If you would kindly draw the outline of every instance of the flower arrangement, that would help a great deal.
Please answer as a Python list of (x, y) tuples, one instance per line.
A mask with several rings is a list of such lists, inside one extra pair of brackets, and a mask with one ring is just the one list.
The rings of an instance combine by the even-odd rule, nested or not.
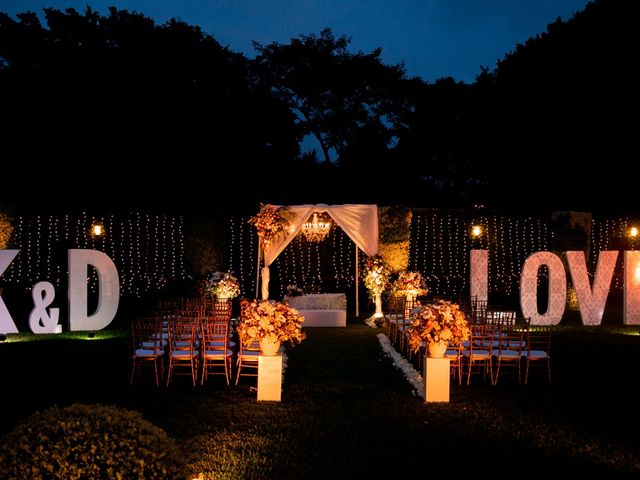
[(383, 291), (388, 287), (389, 279), (389, 270), (385, 263), (384, 263), (381, 255), (376, 255), (366, 259), (364, 272), (363, 273), (364, 281), (365, 285), (368, 290), (371, 297), (375, 297), (382, 294)]
[(205, 280), (204, 291), (219, 298), (233, 298), (239, 295), (240, 291), (240, 285), (237, 278), (226, 272), (214, 272), (208, 280)]
[(289, 285), (286, 287), (287, 295), (291, 297), (295, 296), (301, 296), (304, 294), (304, 290), (301, 288), (295, 285)]
[(284, 207), (277, 207), (270, 205), (261, 204), (259, 213), (251, 217), (247, 222), (256, 228), (259, 240), (263, 247), (267, 244), (274, 238), (282, 234), (288, 229), (289, 225), (290, 214), (289, 210)]
[(470, 331), (467, 320), (464, 314), (460, 309), (459, 305), (444, 300), (440, 300), (434, 303), (421, 306), (412, 316), (412, 321), (407, 333), (411, 350), (415, 352), (419, 350), (422, 342), (429, 343), (445, 342), (449, 344), (458, 344), (469, 339)]
[(426, 295), (428, 291), (425, 280), (419, 272), (407, 271), (402, 271), (393, 286), (394, 291), (402, 294), (415, 296), (422, 295)]
[(242, 319), (237, 327), (238, 335), (245, 345), (254, 340), (260, 340), (267, 336), (275, 337), (279, 342), (289, 341), (293, 344), (301, 342), (307, 336), (302, 331), (303, 317), (299, 315), (297, 310), (285, 303), (265, 300), (241, 300)]

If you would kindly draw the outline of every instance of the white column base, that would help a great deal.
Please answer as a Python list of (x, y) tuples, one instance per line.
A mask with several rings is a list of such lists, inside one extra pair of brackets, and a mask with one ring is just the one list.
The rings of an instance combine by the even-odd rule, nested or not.
[(425, 397), (425, 402), (449, 402), (450, 398), (450, 359), (446, 358), (434, 358), (425, 356), (424, 369)]
[(283, 361), (282, 353), (274, 356), (259, 355), (257, 390), (257, 401), (281, 401), (282, 383)]

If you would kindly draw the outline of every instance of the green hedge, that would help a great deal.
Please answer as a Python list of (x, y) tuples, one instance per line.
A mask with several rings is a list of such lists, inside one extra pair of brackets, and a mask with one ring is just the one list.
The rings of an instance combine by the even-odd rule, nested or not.
[(36, 412), (5, 436), (0, 447), (0, 463), (2, 470), (2, 478), (13, 479), (63, 479), (67, 480), (84, 479), (116, 479), (120, 480), (175, 479), (184, 479), (182, 458), (177, 444), (161, 429), (143, 419), (140, 413), (111, 406), (76, 404), (65, 408), (53, 407), (42, 412)]

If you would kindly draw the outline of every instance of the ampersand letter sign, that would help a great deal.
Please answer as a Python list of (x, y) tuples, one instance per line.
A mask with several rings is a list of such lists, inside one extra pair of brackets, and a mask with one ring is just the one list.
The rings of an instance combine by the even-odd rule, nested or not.
[(29, 317), (29, 325), (33, 333), (55, 333), (59, 317), (59, 308), (46, 309), (53, 301), (55, 297), (55, 293), (54, 286), (48, 282), (39, 282), (32, 288), (32, 295), (34, 307)]

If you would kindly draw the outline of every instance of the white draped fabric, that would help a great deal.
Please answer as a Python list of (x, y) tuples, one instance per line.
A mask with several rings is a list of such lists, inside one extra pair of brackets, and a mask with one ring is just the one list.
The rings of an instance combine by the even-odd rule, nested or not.
[(285, 207), (290, 211), (292, 217), (288, 233), (272, 240), (269, 244), (264, 247), (264, 267), (262, 271), (262, 284), (261, 293), (264, 300), (268, 299), (269, 273), (269, 267), (282, 251), (296, 236), (304, 224), (314, 212), (321, 213), (326, 212), (335, 222), (354, 242), (357, 246), (369, 256), (377, 255), (378, 251), (378, 218), (377, 205), (349, 204), (345, 205), (305, 204), (307, 205), (289, 206)]

